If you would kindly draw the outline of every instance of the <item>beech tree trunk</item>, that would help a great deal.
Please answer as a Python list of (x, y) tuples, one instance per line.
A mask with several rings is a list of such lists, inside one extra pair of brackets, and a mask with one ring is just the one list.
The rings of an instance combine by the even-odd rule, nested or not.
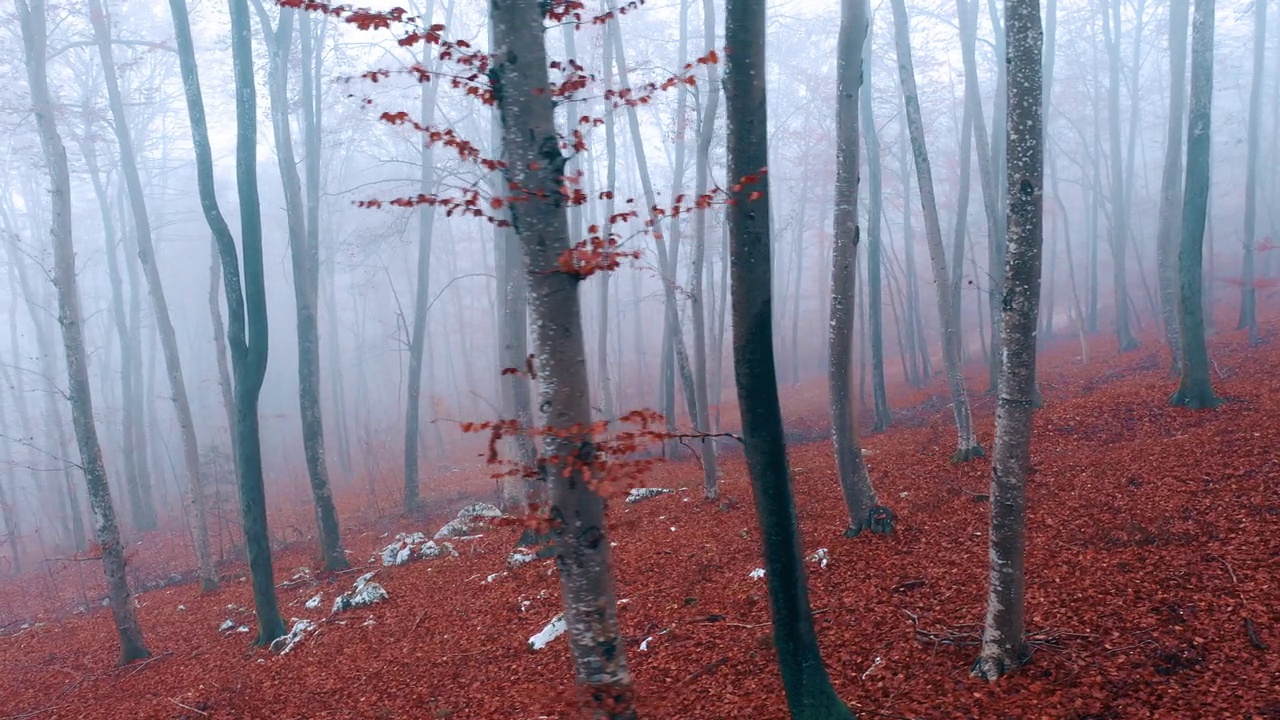
[(924, 216), (942, 333), (943, 354), (951, 392), (958, 439), (954, 461), (962, 462), (984, 455), (975, 435), (960, 355), (960, 335), (951, 306), (950, 280), (941, 235), (931, 169), (925, 138), (911, 55), (908, 20), (904, 0), (892, 0), (897, 54), (907, 120), (914, 157)]
[(1246, 163), (1244, 223), (1244, 241), (1242, 267), (1241, 305), (1237, 329), (1248, 330), (1250, 342), (1256, 344), (1259, 340), (1256, 312), (1257, 294), (1255, 283), (1255, 251), (1257, 229), (1258, 163), (1260, 152), (1261, 109), (1263, 90), (1262, 83), (1264, 71), (1266, 14), (1267, 0), (1254, 0), (1255, 19), (1253, 57), (1253, 73), (1249, 106), (1249, 118)]
[[(694, 222), (694, 241), (690, 274), (689, 290), (694, 339), (694, 373), (696, 397), (695, 431), (703, 433), (711, 432), (709, 405), (706, 312), (703, 300), (706, 251), (707, 209), (697, 210)], [(716, 115), (718, 111), (720, 85), (718, 63), (707, 63), (704, 90), (708, 97), (701, 114), (701, 125), (698, 133), (695, 175), (695, 197), (701, 198), (708, 190), (711, 163), (710, 152), (714, 136)], [(719, 474), (715, 441), (704, 437), (699, 441), (704, 481), (704, 497), (710, 502), (719, 498)], [(704, 30), (703, 55), (714, 50), (716, 37), (714, 0), (702, 0)]]
[(581, 278), (558, 270), (558, 261), (570, 248), (566, 208), (559, 199), (566, 161), (560, 150), (549, 83), (542, 11), (538, 4), (520, 0), (490, 0), (490, 19), (493, 30), (493, 62), (490, 72), (500, 113), (507, 164), (503, 172), (511, 186), (548, 200), (510, 204), (512, 221), (523, 249), (536, 337), (538, 376), (547, 425), (554, 431), (545, 438), (550, 489), (550, 506), (568, 637), (578, 681), (585, 692), (587, 711), (592, 718), (624, 719), (635, 718), (634, 694), (618, 624), (602, 498), (593, 491), (578, 459), (590, 464), (595, 452), (589, 430), (592, 418), (578, 287)]
[(1025, 636), (1025, 489), (1031, 466), (1031, 434), (1035, 385), (1036, 341), (1040, 295), (1043, 230), (1042, 31), (1039, 0), (1006, 0), (1008, 86), (1007, 221), (1007, 251), (1005, 255), (1003, 313), (1000, 342), (996, 434), (991, 485), (990, 562), (988, 604), (980, 654), (972, 674), (994, 681), (1024, 663), (1029, 657)]
[(1209, 192), (1211, 110), (1213, 78), (1214, 0), (1195, 0), (1192, 33), (1190, 107), (1187, 137), (1187, 155), (1184, 199), (1182, 205), (1182, 234), (1179, 251), (1180, 290), (1179, 321), (1182, 362), (1180, 384), (1170, 401), (1173, 405), (1200, 409), (1216, 407), (1220, 402), (1212, 388), (1205, 336), (1203, 301), (1203, 249)]
[(1184, 146), (1182, 138), (1186, 97), (1186, 62), (1188, 19), (1191, 0), (1170, 0), (1169, 16), (1170, 96), (1158, 221), (1157, 244), (1158, 282), (1166, 340), (1170, 349), (1172, 374), (1181, 375), (1181, 350), (1178, 321), (1178, 271), (1179, 221), (1181, 214), (1182, 179)]
[(47, 22), (44, 0), (15, 0), (25, 55), (27, 77), (40, 142), (51, 183), (52, 223), (50, 232), (54, 258), (54, 282), (57, 289), (59, 318), (62, 329), (74, 426), (107, 584), (108, 596), (120, 643), (119, 663), (123, 665), (149, 656), (135, 612), (136, 608), (127, 583), (125, 558), (95, 425), (76, 273), (72, 228), (71, 185), (66, 150), (56, 125), (47, 77)]
[(836, 150), (832, 264), (832, 284), (830, 307), (828, 383), (831, 407), (833, 441), (838, 477), (849, 520), (845, 535), (853, 538), (870, 525), (870, 511), (878, 502), (862, 453), (857, 434), (851, 380), (855, 310), (856, 254), (859, 237), (857, 206), (859, 186), (858, 90), (862, 80), (863, 44), (867, 36), (868, 18), (866, 0), (842, 0), (837, 55)]
[[(1110, 83), (1108, 87), (1108, 111), (1110, 127), (1110, 176), (1111, 216), (1110, 235), (1113, 264), (1114, 306), (1116, 334), (1119, 351), (1126, 352), (1138, 347), (1138, 342), (1130, 328), (1126, 262), (1129, 227), (1128, 209), (1125, 202), (1123, 167), (1124, 158), (1121, 147), (1120, 99), (1121, 73), (1120, 42), (1121, 34), (1119, 1), (1114, 1), (1103, 9), (1104, 21), (1103, 25), (1109, 57)], [(1138, 108), (1131, 108), (1131, 112), (1137, 112)]]
[[(738, 179), (753, 175), (759, 179), (732, 192), (728, 215), (731, 243), (731, 273), (733, 313), (733, 359), (746, 459), (753, 491), (770, 599), (774, 644), (792, 719), (801, 720), (853, 717), (832, 686), (821, 657), (813, 622), (786, 451), (773, 348), (772, 288), (768, 160), (768, 128), (765, 81), (765, 5), (753, 0), (727, 0), (725, 40), (727, 48), (725, 82), (729, 178)], [(749, 199), (755, 191), (764, 194), (759, 200)]]
[(199, 465), (199, 451), (174, 328), (155, 253), (149, 216), (137, 166), (137, 158), (117, 79), (107, 19), (100, 0), (89, 0), (89, 13), (103, 70), (115, 133), (119, 146), (121, 165), (135, 226), (138, 255), (146, 278), (183, 445), (183, 459), (187, 477), (193, 537), (202, 591), (209, 591), (217, 586), (218, 580), (209, 545), (209, 536), (206, 518), (206, 495)]
[(881, 432), (887, 429), (892, 421), (887, 396), (883, 331), (881, 227), (883, 212), (883, 201), (881, 147), (873, 112), (871, 72), (873, 63), (871, 21), (869, 16), (862, 65), (863, 78), (860, 93), (860, 100), (862, 132), (866, 149), (869, 185), (868, 230), (868, 255), (867, 276), (873, 396), (874, 400), (874, 431)]

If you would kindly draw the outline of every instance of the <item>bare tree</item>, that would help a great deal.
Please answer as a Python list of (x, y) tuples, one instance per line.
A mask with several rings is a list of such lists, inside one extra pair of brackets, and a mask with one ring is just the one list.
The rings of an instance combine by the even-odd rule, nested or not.
[[(694, 338), (694, 373), (696, 389), (696, 414), (694, 420), (695, 430), (704, 433), (711, 432), (709, 405), (706, 316), (703, 300), (706, 250), (707, 210), (699, 211), (694, 221), (694, 243), (690, 275), (689, 292)], [(714, 135), (716, 115), (718, 111), (720, 86), (718, 63), (706, 63), (704, 91), (708, 99), (701, 112), (701, 125), (698, 132), (695, 174), (695, 196), (700, 198), (707, 192), (711, 169), (710, 153)], [(705, 437), (699, 441), (704, 479), (704, 498), (714, 502), (719, 496), (719, 474), (715, 441)], [(714, 0), (702, 0), (704, 30), (703, 49), (704, 56), (715, 50), (716, 33)]]
[(1244, 221), (1244, 250), (1242, 264), (1241, 306), (1237, 329), (1247, 329), (1251, 342), (1256, 344), (1259, 340), (1256, 312), (1257, 296), (1255, 284), (1255, 250), (1257, 230), (1258, 210), (1257, 206), (1260, 145), (1261, 108), (1262, 104), (1266, 29), (1266, 0), (1254, 0), (1255, 13), (1253, 51), (1253, 72), (1250, 95), (1246, 165)]
[(1181, 352), (1178, 322), (1178, 221), (1181, 215), (1183, 156), (1185, 149), (1182, 138), (1186, 96), (1186, 61), (1188, 18), (1191, 0), (1170, 0), (1169, 13), (1170, 97), (1158, 222), (1157, 245), (1158, 283), (1166, 338), (1171, 352), (1173, 374), (1181, 374)]
[(494, 42), (490, 75), (497, 91), (508, 182), (530, 196), (548, 199), (509, 205), (523, 252), (537, 347), (538, 379), (550, 433), (545, 439), (550, 487), (550, 506), (566, 625), (578, 682), (586, 690), (589, 716), (600, 719), (635, 718), (634, 694), (618, 624), (602, 498), (591, 489), (581, 465), (595, 454), (588, 428), (592, 419), (577, 275), (557, 270), (559, 261), (570, 249), (567, 212), (559, 198), (566, 160), (560, 149), (549, 82), (542, 6), (524, 0), (491, 0), (489, 8)]
[(1214, 0), (1195, 0), (1192, 31), (1190, 110), (1188, 123), (1185, 189), (1182, 207), (1182, 233), (1178, 256), (1180, 279), (1179, 324), (1182, 359), (1180, 385), (1169, 401), (1174, 405), (1200, 409), (1216, 407), (1220, 402), (1212, 388), (1205, 337), (1203, 297), (1203, 249), (1209, 189), (1211, 112), (1213, 77)]
[(724, 86), (726, 105), (729, 180), (736, 186), (728, 212), (731, 247), (731, 272), (733, 315), (733, 359), (747, 465), (753, 491), (769, 591), (775, 647), (791, 716), (799, 720), (853, 717), (837, 695), (824, 668), (812, 619), (786, 449), (774, 358), (768, 162), (768, 124), (765, 75), (765, 5), (753, 0), (726, 0), (725, 42), (728, 50)]
[(866, 147), (869, 185), (867, 282), (869, 299), (869, 315), (875, 431), (885, 431), (891, 422), (885, 379), (881, 272), (882, 262), (881, 234), (883, 212), (881, 150), (879, 135), (874, 118), (872, 103), (871, 71), (873, 62), (871, 20), (868, 16), (866, 39), (863, 50), (862, 79), (860, 98), (862, 133)]
[(943, 245), (931, 170), (911, 55), (908, 19), (904, 0), (892, 0), (897, 55), (908, 128), (913, 151), (924, 216), (940, 320), (943, 330), (942, 345), (957, 430), (958, 444), (953, 461), (962, 462), (984, 455), (976, 438), (962, 368), (960, 332), (951, 305), (950, 279)]
[(217, 572), (212, 560), (206, 516), (206, 498), (199, 466), (199, 450), (175, 332), (155, 252), (150, 221), (137, 163), (137, 157), (117, 78), (107, 18), (101, 0), (89, 0), (89, 14), (103, 70), (115, 133), (119, 146), (121, 165), (135, 227), (138, 256), (144, 272), (164, 356), (166, 370), (183, 445), (183, 460), (187, 478), (194, 544), (202, 590), (211, 590), (218, 585)]
[(125, 558), (95, 424), (76, 275), (71, 212), (71, 186), (66, 150), (56, 125), (47, 76), (47, 24), (44, 0), (15, 0), (25, 54), (27, 75), (40, 142), (51, 182), (52, 217), (51, 236), (55, 263), (54, 278), (58, 296), (59, 320), (62, 328), (74, 426), (108, 588), (108, 596), (120, 643), (119, 663), (123, 665), (149, 656), (135, 612), (136, 608), (127, 583)]
[(859, 184), (858, 90), (862, 80), (863, 44), (867, 36), (868, 14), (865, 0), (843, 0), (837, 52), (836, 165), (830, 310), (828, 382), (832, 417), (832, 430), (837, 472), (849, 520), (845, 535), (852, 538), (873, 524), (871, 514), (878, 501), (862, 454), (855, 423), (851, 381), (853, 354), (856, 252), (859, 239), (857, 204)]
[(993, 681), (1023, 664), (1028, 656), (1024, 628), (1025, 600), (1025, 489), (1031, 466), (1031, 441), (1043, 236), (1042, 26), (1038, 0), (1006, 0), (1008, 87), (1007, 245), (1000, 350), (996, 430), (991, 487), (990, 561), (988, 605), (980, 655), (973, 669), (974, 675)]
[[(1117, 341), (1120, 353), (1139, 347), (1130, 327), (1130, 303), (1128, 295), (1126, 260), (1129, 229), (1129, 214), (1125, 196), (1123, 156), (1121, 146), (1120, 96), (1121, 88), (1121, 12), (1119, 0), (1114, 0), (1103, 8), (1103, 29), (1109, 57), (1108, 113), (1110, 126), (1110, 181), (1111, 211), (1110, 242), (1112, 253), (1114, 280), (1114, 310)], [(1135, 43), (1139, 37), (1135, 32)], [(1138, 112), (1136, 106), (1131, 112)]]

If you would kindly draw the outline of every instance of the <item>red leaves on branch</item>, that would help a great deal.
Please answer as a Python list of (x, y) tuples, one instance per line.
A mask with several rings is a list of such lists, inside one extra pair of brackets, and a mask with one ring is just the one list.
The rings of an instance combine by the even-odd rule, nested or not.
[(560, 257), (557, 264), (560, 271), (580, 279), (584, 279), (598, 272), (611, 272), (619, 268), (624, 259), (638, 259), (642, 253), (636, 250), (619, 250), (616, 238), (612, 237), (605, 239), (596, 234), (588, 239), (578, 242)]

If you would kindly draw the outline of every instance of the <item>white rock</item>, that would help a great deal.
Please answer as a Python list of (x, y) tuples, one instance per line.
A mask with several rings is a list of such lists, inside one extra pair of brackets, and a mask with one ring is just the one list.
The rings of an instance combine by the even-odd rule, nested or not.
[(536, 553), (530, 550), (518, 548), (509, 555), (507, 562), (508, 568), (515, 568), (533, 561), (536, 559)]
[(631, 488), (625, 501), (626, 504), (633, 504), (648, 499), (662, 495), (671, 493), (676, 491), (663, 488)]
[(530, 638), (528, 642), (529, 648), (534, 651), (542, 649), (566, 631), (567, 627), (564, 619), (563, 614), (559, 614), (546, 624), (542, 630)]
[(475, 531), (485, 525), (485, 521), (503, 517), (502, 511), (495, 506), (484, 503), (471, 503), (460, 510), (456, 518), (445, 525), (434, 535), (434, 539), (439, 540), (446, 537), (453, 537), (458, 538), (476, 535)]
[(822, 569), (826, 569), (829, 559), (829, 554), (827, 548), (820, 548), (807, 558), (812, 562), (820, 563), (819, 564)]
[(765, 577), (766, 571), (762, 568), (755, 568), (749, 574), (750, 579), (762, 579)]
[(291, 651), (296, 645), (300, 641), (304, 638), (307, 633), (312, 631), (316, 628), (316, 624), (310, 620), (294, 618), (293, 621), (293, 626), (288, 634), (277, 639), (271, 643), (270, 649), (274, 652), (283, 655)]
[(315, 610), (319, 608), (322, 602), (323, 597), (323, 593), (318, 593), (305, 603), (305, 608), (309, 610)]
[(356, 582), (353, 591), (344, 594), (335, 599), (331, 614), (335, 614), (350, 609), (365, 607), (386, 600), (389, 596), (385, 589), (378, 583), (371, 582), (374, 573), (372, 572), (360, 577)]
[(227, 619), (220, 625), (219, 630), (220, 633), (224, 633), (228, 632), (232, 630), (236, 627), (236, 623), (232, 619)]

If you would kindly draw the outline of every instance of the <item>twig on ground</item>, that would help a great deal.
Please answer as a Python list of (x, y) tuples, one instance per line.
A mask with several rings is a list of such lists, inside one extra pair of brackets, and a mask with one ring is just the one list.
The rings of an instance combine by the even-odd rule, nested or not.
[(152, 656), (134, 665), (128, 666), (129, 671), (124, 677), (130, 677), (143, 669), (147, 665), (153, 662), (172, 655), (173, 651), (166, 651)]
[(1270, 649), (1268, 645), (1259, 638), (1255, 624), (1251, 618), (1246, 617), (1244, 621), (1245, 628), (1250, 642), (1253, 647), (1264, 652)]
[(193, 707), (184, 704), (172, 698), (167, 698), (169, 701), (182, 708), (196, 713), (204, 717), (210, 717), (209, 713), (205, 712)]

